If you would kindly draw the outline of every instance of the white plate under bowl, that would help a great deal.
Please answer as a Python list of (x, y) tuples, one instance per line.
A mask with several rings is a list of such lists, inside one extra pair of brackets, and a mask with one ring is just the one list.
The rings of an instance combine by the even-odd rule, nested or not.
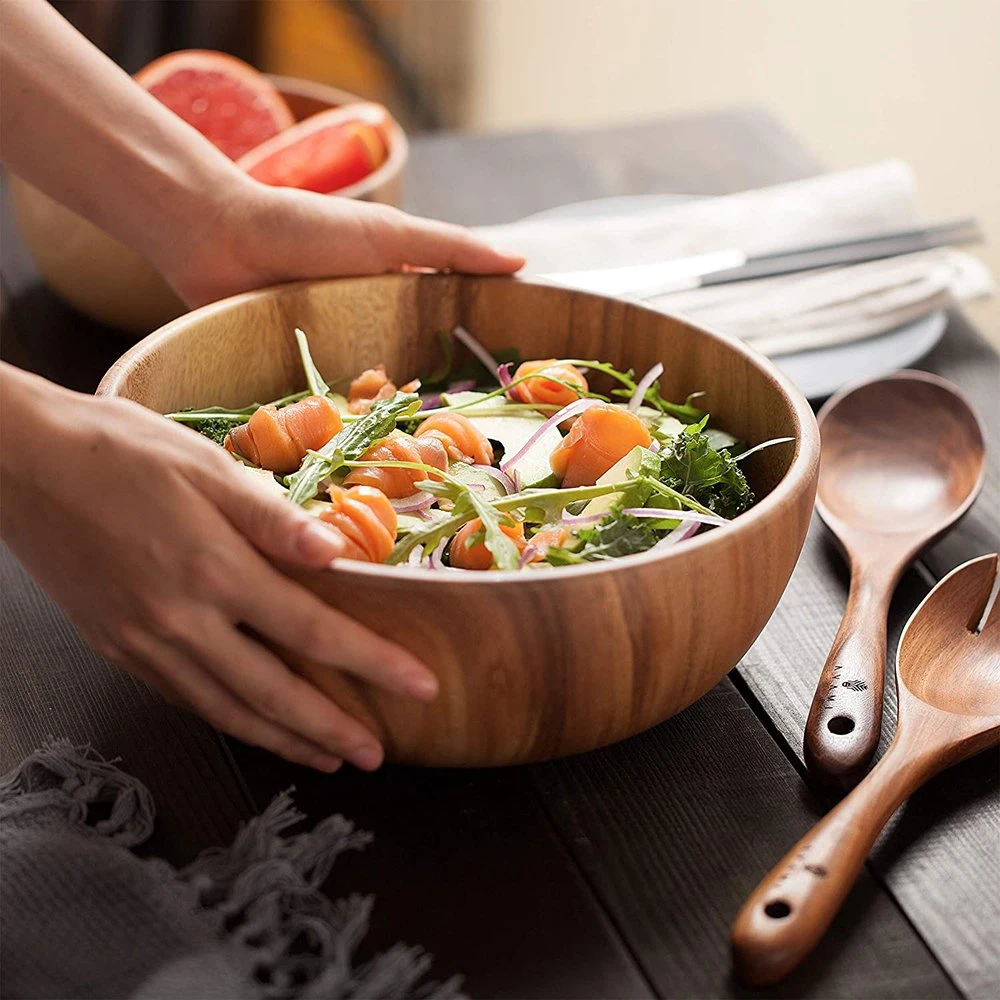
[[(942, 337), (947, 325), (947, 314), (940, 309), (917, 320), (873, 337), (840, 345), (774, 356), (770, 359), (792, 379), (807, 398), (815, 400), (827, 397), (848, 383), (864, 378), (876, 377), (911, 365), (929, 353)], [(600, 217), (617, 214), (636, 214), (693, 200), (696, 196), (672, 194), (656, 194), (605, 198), (559, 206), (529, 216), (531, 220)]]

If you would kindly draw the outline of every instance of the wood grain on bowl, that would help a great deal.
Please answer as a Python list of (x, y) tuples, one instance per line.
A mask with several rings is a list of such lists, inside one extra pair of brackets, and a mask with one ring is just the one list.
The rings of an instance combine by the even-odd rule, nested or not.
[[(14, 174), (7, 178), (19, 230), (38, 268), (50, 287), (64, 300), (84, 314), (107, 325), (134, 334), (146, 334), (186, 311), (182, 302), (145, 258)], [(336, 193), (338, 197), (348, 197), (399, 206), (409, 146), (404, 131), (393, 121), (389, 129), (389, 154), (386, 162), (369, 176)], [(327, 109), (363, 100), (357, 96), (329, 86), (286, 77), (271, 77), (298, 121)]]
[(183, 316), (137, 345), (108, 372), (98, 392), (127, 397), (161, 412), (214, 403), (233, 405), (273, 398), (304, 384), (292, 333), (297, 325), (308, 333), (316, 363), (332, 379), (382, 362), (391, 374), (405, 379), (435, 369), (441, 360), (437, 334), (461, 323), (493, 351), (515, 345), (525, 357), (594, 357), (641, 371), (663, 361), (662, 390), (671, 399), (704, 389), (703, 405), (719, 425), (753, 442), (790, 435), (797, 443), (757, 453), (745, 465), (760, 502), (731, 524), (672, 548), (612, 561), (524, 574), (439, 572), (348, 563), (330, 572), (293, 574), (326, 600), (420, 655), (439, 675), (442, 693), (430, 706), (411, 703), (291, 656), (293, 666), (344, 706), (366, 718), (383, 739), (391, 760), (434, 765), (491, 765), (545, 759), (607, 744), (654, 725), (698, 699), (741, 659), (775, 608), (798, 556), (812, 512), (818, 465), (819, 435), (808, 403), (768, 362), (743, 344), (641, 306), (528, 281), (438, 275), (399, 275), (298, 283), (235, 297)]

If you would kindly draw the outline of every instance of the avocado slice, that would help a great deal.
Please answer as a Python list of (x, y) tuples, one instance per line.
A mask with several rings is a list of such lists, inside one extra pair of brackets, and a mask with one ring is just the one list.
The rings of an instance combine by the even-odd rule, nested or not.
[[(636, 472), (640, 467), (645, 450), (641, 445), (637, 445), (598, 479), (596, 485), (603, 485), (628, 480), (628, 474)], [(613, 493), (592, 499), (584, 509), (582, 513), (586, 515), (597, 514), (607, 514), (620, 497), (619, 493)]]

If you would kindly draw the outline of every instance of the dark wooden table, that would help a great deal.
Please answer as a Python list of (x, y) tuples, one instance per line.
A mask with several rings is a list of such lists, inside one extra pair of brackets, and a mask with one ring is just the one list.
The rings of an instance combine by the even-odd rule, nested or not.
[[(96, 658), (6, 552), (2, 556), (3, 619), (2, 768), (7, 767), (48, 735), (65, 735), (118, 755), (153, 788), (160, 808), (155, 850), (178, 862), (231, 836), (237, 823), (290, 784), (311, 820), (339, 810), (376, 834), (374, 846), (336, 867), (329, 891), (377, 893), (370, 947), (418, 941), (435, 954), (437, 974), (464, 973), (468, 990), (478, 997), (752, 997), (730, 975), (728, 925), (758, 880), (829, 804), (805, 783), (800, 741), (811, 693), (846, 599), (846, 571), (817, 523), (775, 617), (739, 667), (703, 699), (671, 721), (615, 747), (563, 761), (496, 771), (423, 771), (389, 767), (372, 776), (349, 772), (323, 778), (250, 748), (224, 742), (200, 722), (170, 707)], [(986, 753), (935, 779), (896, 816), (822, 947), (791, 979), (765, 996), (907, 998), (1000, 996), (1000, 910), (998, 758)], [(821, 166), (766, 114), (745, 112), (668, 120), (615, 130), (421, 138), (414, 142), (407, 208), (468, 224), (506, 221), (558, 203), (624, 193), (671, 192), (715, 194), (813, 175)], [(4, 358), (83, 390), (90, 390), (124, 344), (116, 335), (74, 315), (40, 285), (3, 206)], [(1000, 463), (993, 451), (983, 495), (964, 524), (905, 577), (892, 607), (891, 643), (932, 582), (961, 561), (996, 548), (1000, 539)], [(957, 312), (942, 343), (921, 365), (955, 381), (972, 397), (996, 442), (1000, 437), (1000, 358)], [(886, 739), (894, 726), (892, 685), (886, 695)]]

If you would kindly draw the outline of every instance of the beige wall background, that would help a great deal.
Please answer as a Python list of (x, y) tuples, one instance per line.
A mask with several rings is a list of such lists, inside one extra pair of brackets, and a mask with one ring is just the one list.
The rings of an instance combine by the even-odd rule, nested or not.
[[(770, 110), (833, 168), (844, 168), (898, 155), (916, 169), (922, 208), (931, 218), (976, 214), (991, 241), (981, 254), (1000, 277), (1000, 0), (466, 0), (472, 7), (470, 78), (464, 121), (469, 127), (509, 129), (548, 125), (590, 125), (750, 104)], [(991, 305), (974, 310), (1000, 341), (1000, 310)]]

